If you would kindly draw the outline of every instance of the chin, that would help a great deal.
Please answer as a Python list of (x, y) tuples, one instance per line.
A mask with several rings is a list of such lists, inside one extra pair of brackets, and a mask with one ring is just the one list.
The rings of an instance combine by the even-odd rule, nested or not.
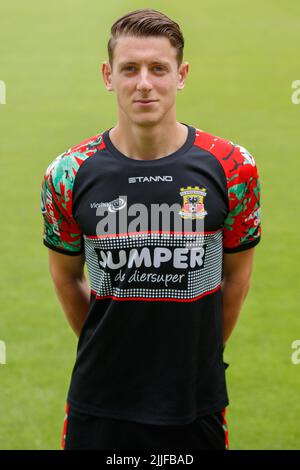
[(144, 114), (143, 116), (138, 116), (140, 117), (134, 116), (135, 117), (131, 118), (131, 121), (138, 125), (145, 127), (149, 126), (148, 127), (156, 125), (160, 123), (162, 119), (161, 116), (157, 116), (151, 115), (153, 116), (148, 115), (148, 116)]

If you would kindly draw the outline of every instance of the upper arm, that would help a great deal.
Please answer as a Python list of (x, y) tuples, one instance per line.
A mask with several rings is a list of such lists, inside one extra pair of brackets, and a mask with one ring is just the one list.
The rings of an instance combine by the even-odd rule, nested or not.
[(54, 282), (60, 284), (76, 278), (81, 278), (84, 272), (85, 255), (83, 250), (82, 233), (80, 228), (73, 217), (72, 211), (73, 189), (76, 171), (74, 166), (76, 162), (73, 157), (66, 152), (55, 159), (48, 167), (42, 182), (41, 201), (43, 220), (43, 242), (48, 247), (49, 267), (52, 278)]
[(67, 280), (77, 278), (79, 279), (83, 276), (84, 272), (85, 257), (83, 253), (77, 256), (69, 256), (50, 249), (48, 250), (49, 262), (49, 268), (52, 278), (55, 283), (61, 283)]
[(242, 284), (250, 282), (253, 266), (254, 258), (255, 247), (235, 253), (224, 253), (223, 258), (223, 277), (233, 280)]
[[(258, 244), (261, 237), (260, 200), (260, 181), (256, 164), (254, 159), (245, 148), (236, 145), (233, 153), (231, 157), (230, 167), (230, 171), (228, 170), (227, 177), (229, 208), (228, 213), (224, 221), (223, 238), (223, 245), (224, 253), (235, 253), (250, 249)], [(249, 254), (244, 257), (249, 258)]]
[(224, 222), (223, 237), (223, 276), (240, 284), (246, 284), (250, 282), (253, 266), (255, 247), (259, 242), (261, 237), (260, 198), (260, 182), (257, 167), (254, 159), (250, 153), (243, 147), (236, 145), (232, 156), (233, 160), (236, 164), (236, 168), (227, 179), (228, 183), (229, 211)]
[(61, 254), (72, 255), (77, 255), (83, 252), (82, 232), (75, 220), (72, 213), (73, 189), (76, 171), (74, 158), (70, 155), (62, 154), (53, 161), (47, 169), (42, 182), (41, 195), (41, 207), (43, 218), (43, 242), (49, 248)]

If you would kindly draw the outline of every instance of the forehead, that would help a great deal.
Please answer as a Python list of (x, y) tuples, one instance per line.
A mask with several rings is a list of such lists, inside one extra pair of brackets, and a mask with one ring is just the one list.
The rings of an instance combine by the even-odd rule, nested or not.
[(130, 62), (164, 62), (172, 64), (172, 62), (177, 61), (176, 50), (171, 44), (168, 38), (159, 36), (157, 37), (153, 36), (147, 37), (120, 36), (117, 41), (114, 51), (114, 62), (118, 64)]

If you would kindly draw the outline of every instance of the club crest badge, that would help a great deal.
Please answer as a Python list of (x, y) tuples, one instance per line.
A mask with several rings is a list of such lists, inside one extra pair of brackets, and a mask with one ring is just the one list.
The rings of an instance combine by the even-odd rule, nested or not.
[(204, 198), (207, 194), (205, 188), (201, 188), (198, 186), (193, 187), (189, 186), (186, 188), (180, 188), (180, 194), (183, 198), (183, 204), (179, 214), (182, 218), (187, 219), (203, 219), (207, 214), (207, 213), (204, 207)]

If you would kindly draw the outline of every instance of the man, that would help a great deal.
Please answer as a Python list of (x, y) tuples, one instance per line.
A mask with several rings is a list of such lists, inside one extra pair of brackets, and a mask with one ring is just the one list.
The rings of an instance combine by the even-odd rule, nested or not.
[[(113, 25), (108, 45), (109, 61), (101, 66), (106, 90), (117, 93), (118, 121), (115, 127), (101, 132), (58, 156), (47, 169), (42, 186), (42, 210), (44, 218), (44, 243), (49, 249), (50, 270), (56, 291), (71, 327), (79, 338), (76, 360), (68, 393), (62, 447), (68, 449), (225, 449), (228, 445), (225, 411), (228, 404), (223, 357), (223, 349), (237, 321), (240, 310), (249, 288), (255, 246), (261, 237), (258, 173), (254, 159), (243, 147), (176, 120), (176, 93), (184, 87), (190, 64), (182, 61), (184, 41), (179, 25), (158, 11), (147, 9), (128, 13)], [(89, 272), (90, 287), (84, 273), (85, 261)], [(160, 219), (158, 209), (166, 210)]]

